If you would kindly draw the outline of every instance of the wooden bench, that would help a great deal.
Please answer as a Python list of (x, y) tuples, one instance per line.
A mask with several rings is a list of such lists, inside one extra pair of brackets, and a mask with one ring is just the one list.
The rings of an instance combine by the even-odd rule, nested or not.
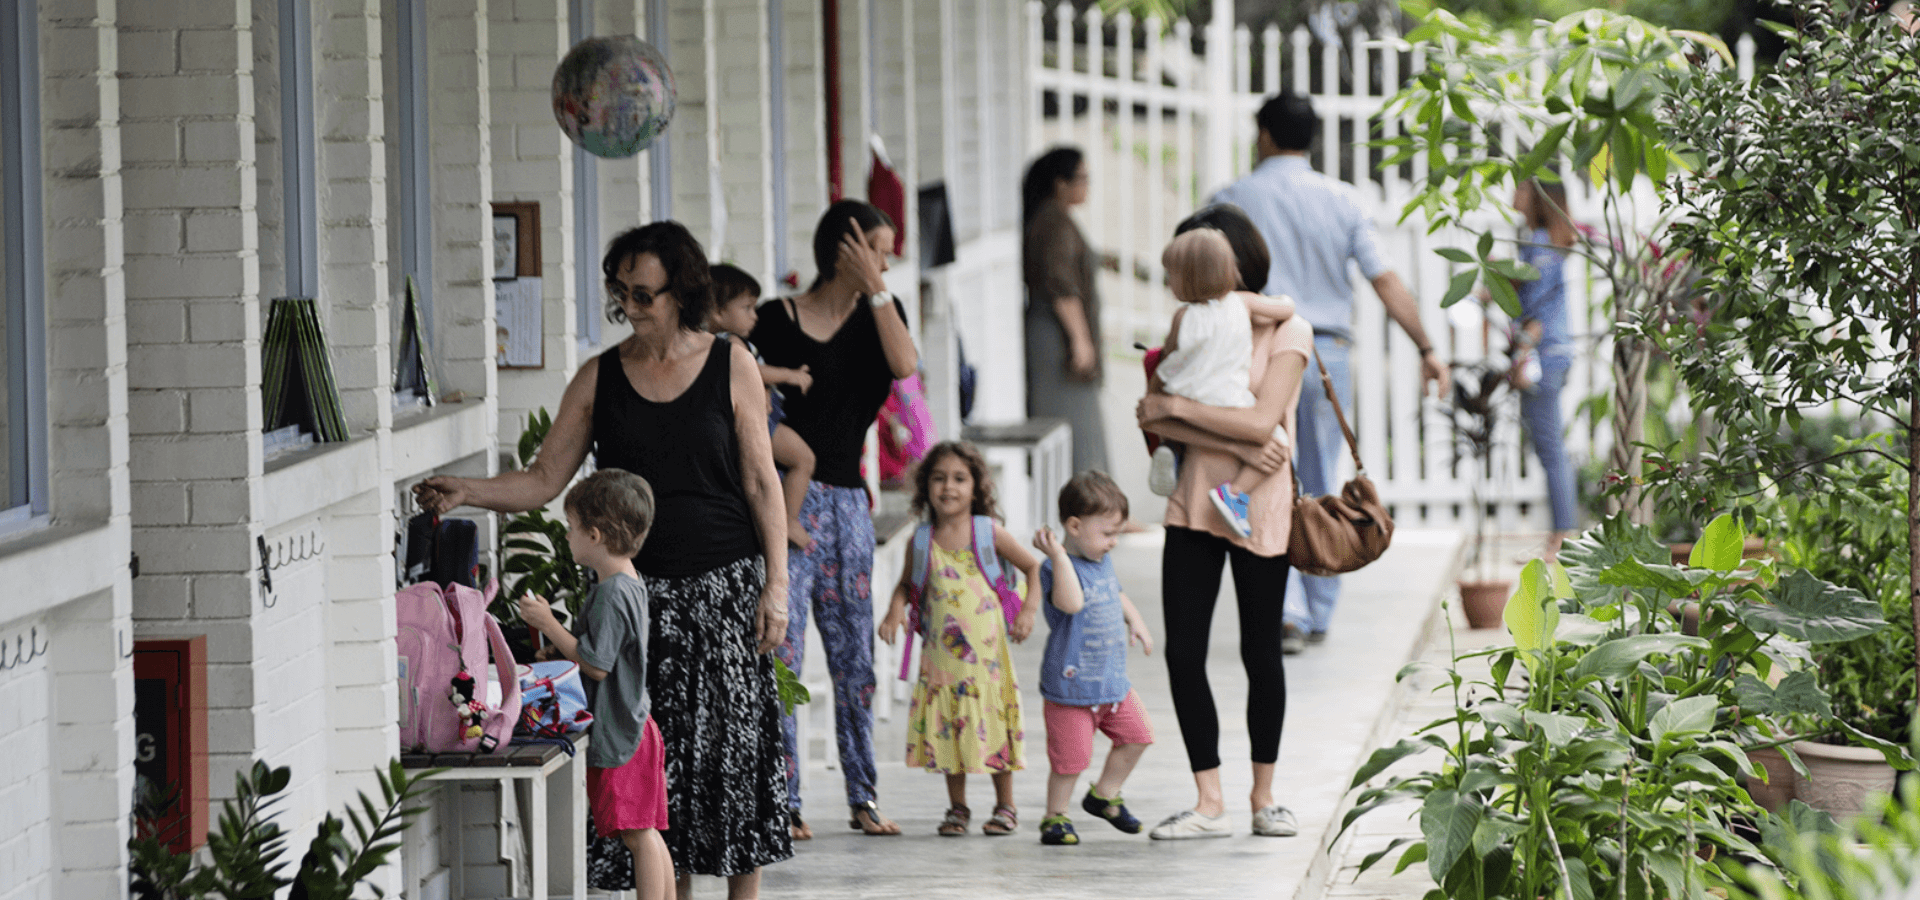
[[(587, 898), (586, 853), (587, 839), (586, 753), (590, 744), (588, 733), (572, 736), (573, 754), (556, 744), (510, 745), (505, 751), (493, 754), (468, 753), (402, 754), (402, 767), (419, 770), (438, 768), (445, 769), (426, 777), (429, 781), (452, 782), (494, 781), (505, 795), (516, 781), (526, 781), (532, 794), (525, 827), (529, 842), (532, 900), (548, 900), (549, 896), (569, 896), (577, 900)], [(441, 804), (453, 835), (455, 896), (466, 896), (460, 802)], [(548, 791), (548, 778), (564, 767), (566, 771), (561, 791)], [(548, 871), (552, 856), (563, 860), (557, 873)], [(548, 826), (553, 818), (563, 823), (555, 830)]]

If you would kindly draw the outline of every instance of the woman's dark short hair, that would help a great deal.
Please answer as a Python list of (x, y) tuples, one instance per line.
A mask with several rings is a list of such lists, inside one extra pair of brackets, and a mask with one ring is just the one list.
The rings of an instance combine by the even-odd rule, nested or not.
[[(609, 243), (602, 262), (603, 273), (608, 282), (616, 282), (621, 266), (637, 256), (651, 253), (659, 260), (667, 274), (666, 291), (672, 293), (679, 304), (679, 320), (681, 328), (692, 331), (701, 331), (715, 306), (715, 301), (706, 253), (696, 238), (680, 222), (663, 220), (636, 227), (620, 234)], [(609, 295), (606, 307), (606, 318), (615, 324), (627, 322), (627, 317), (618, 300)]]
[(1047, 200), (1053, 196), (1059, 182), (1073, 180), (1084, 161), (1084, 153), (1077, 147), (1064, 145), (1049, 149), (1030, 164), (1022, 181), (1022, 203), (1023, 223), (1030, 223)]
[(812, 246), (817, 274), (809, 289), (816, 289), (832, 279), (836, 273), (842, 239), (853, 232), (852, 224), (857, 223), (862, 231), (869, 234), (879, 227), (898, 227), (887, 214), (867, 202), (853, 199), (843, 199), (830, 205), (821, 217), (815, 231)]
[(741, 268), (729, 263), (719, 263), (710, 267), (710, 273), (716, 305), (723, 306), (744, 294), (757, 299), (761, 296), (762, 288), (758, 280)]
[(1229, 203), (1216, 203), (1202, 208), (1180, 222), (1175, 231), (1175, 236), (1199, 228), (1210, 228), (1220, 231), (1226, 238), (1236, 260), (1241, 280), (1240, 289), (1255, 293), (1263, 293), (1271, 266), (1271, 257), (1264, 238), (1246, 213), (1237, 206)]
[(1089, 470), (1072, 477), (1058, 494), (1058, 510), (1060, 521), (1064, 523), (1069, 517), (1085, 519), (1096, 516), (1118, 513), (1123, 521), (1130, 516), (1129, 501), (1123, 490), (1105, 473), (1098, 470)]
[(1320, 127), (1320, 120), (1308, 98), (1289, 92), (1283, 92), (1267, 100), (1256, 114), (1256, 125), (1265, 131), (1278, 149), (1300, 151), (1308, 150)]

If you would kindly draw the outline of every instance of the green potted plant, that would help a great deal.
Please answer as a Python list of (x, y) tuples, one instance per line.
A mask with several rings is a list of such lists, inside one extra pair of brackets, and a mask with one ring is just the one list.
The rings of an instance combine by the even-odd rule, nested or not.
[[(1905, 464), (1890, 454), (1884, 441), (1841, 442), (1839, 452), (1847, 454), (1827, 466), (1819, 493), (1780, 495), (1769, 518), (1771, 537), (1780, 548), (1785, 565), (1857, 591), (1878, 603), (1889, 622), (1912, 622), (1912, 605), (1908, 595)], [(1826, 731), (1806, 729), (1807, 738), (1793, 745), (1807, 773), (1795, 776), (1781, 800), (1796, 798), (1836, 816), (1856, 815), (1865, 808), (1865, 793), (1892, 791), (1896, 767), (1887, 761), (1891, 751), (1905, 768), (1910, 758), (1905, 749), (1916, 709), (1911, 671), (1915, 641), (1910, 628), (1894, 626), (1850, 641), (1824, 645), (1813, 652), (1819, 682), (1831, 698), (1832, 724)]]
[[(510, 516), (502, 528), (502, 571), (509, 581), (488, 610), (501, 624), (517, 662), (532, 663), (535, 650), (535, 632), (522, 621), (517, 610), (517, 599), (534, 593), (548, 600), (563, 625), (578, 615), (592, 584), (592, 573), (572, 559), (565, 520), (552, 518), (541, 508)], [(524, 469), (531, 464), (552, 424), (550, 416), (544, 407), (529, 414), (516, 446), (518, 464)]]
[(1500, 530), (1492, 525), (1488, 511), (1488, 494), (1496, 476), (1506, 474), (1503, 467), (1497, 473), (1494, 452), (1503, 419), (1510, 419), (1512, 394), (1505, 366), (1493, 360), (1470, 364), (1454, 363), (1452, 402), (1445, 407), (1453, 425), (1455, 460), (1471, 466), (1472, 532), (1468, 558), (1457, 584), (1463, 612), (1471, 628), (1482, 629), (1496, 627), (1514, 582), (1498, 576)]
[[(1455, 711), (1369, 758), (1353, 780), (1361, 793), (1343, 828), (1384, 805), (1417, 802), (1422, 837), (1397, 840), (1363, 860), (1363, 871), (1399, 850), (1398, 869), (1424, 862), (1444, 898), (1702, 897), (1728, 880), (1713, 858), (1722, 850), (1756, 858), (1760, 851), (1734, 827), (1738, 816), (1759, 815), (1742, 782), (1753, 773), (1746, 749), (1772, 741), (1786, 718), (1816, 715), (1826, 697), (1804, 665), (1806, 646), (1856, 638), (1883, 626), (1876, 603), (1798, 571), (1779, 578), (1774, 560), (1743, 560), (1744, 529), (1725, 514), (1707, 525), (1687, 566), (1670, 565), (1668, 549), (1647, 530), (1616, 517), (1562, 548), (1568, 567), (1529, 563), (1503, 616), (1512, 644), (1458, 655), (1443, 687), (1455, 692)], [(1444, 765), (1367, 786), (1393, 763), (1429, 748), (1445, 753)], [(1703, 617), (1701, 635), (1683, 635), (1668, 605), (1694, 594), (1716, 614)], [(1486, 666), (1482, 678), (1465, 674), (1469, 661)]]
[[(1847, 408), (1860, 418), (1899, 422), (1908, 498), (1920, 493), (1920, 379), (1920, 149), (1914, 142), (1914, 124), (1920, 117), (1920, 40), (1865, 4), (1804, 0), (1790, 7), (1793, 25), (1775, 27), (1785, 45), (1776, 65), (1748, 82), (1726, 73), (1696, 79), (1673, 95), (1666, 128), (1677, 151), (1691, 162), (1668, 193), (1674, 247), (1693, 253), (1710, 306), (1699, 317), (1644, 329), (1669, 354), (1687, 387), (1691, 406), (1717, 419), (1726, 457), (1704, 457), (1700, 479), (1727, 482), (1761, 475), (1808, 499), (1824, 490), (1824, 467), (1795, 464), (1796, 448), (1780, 436), (1797, 432), (1812, 410)], [(1920, 592), (1920, 505), (1909, 504), (1904, 516), (1905, 594)], [(1910, 680), (1920, 678), (1910, 651), (1904, 658)]]

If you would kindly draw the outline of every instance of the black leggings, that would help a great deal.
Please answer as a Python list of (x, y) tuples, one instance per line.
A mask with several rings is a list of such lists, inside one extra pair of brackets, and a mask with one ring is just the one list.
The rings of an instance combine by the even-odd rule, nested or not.
[(1179, 527), (1165, 528), (1162, 575), (1162, 594), (1165, 617), (1165, 654), (1176, 713), (1193, 772), (1219, 768), (1219, 722), (1206, 670), (1210, 628), (1225, 562), (1231, 560), (1241, 625), (1240, 653), (1249, 681), (1246, 720), (1254, 763), (1276, 763), (1286, 704), (1286, 685), (1281, 645), (1284, 600), (1289, 566), (1286, 557), (1259, 557), (1212, 534)]

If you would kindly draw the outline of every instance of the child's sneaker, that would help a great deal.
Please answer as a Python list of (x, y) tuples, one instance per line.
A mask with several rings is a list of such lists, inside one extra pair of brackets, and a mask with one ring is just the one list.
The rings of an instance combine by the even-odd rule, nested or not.
[(1069, 818), (1065, 814), (1044, 818), (1040, 827), (1040, 841), (1043, 845), (1056, 846), (1066, 846), (1077, 845), (1080, 840)]
[(1236, 534), (1243, 538), (1251, 538), (1251, 526), (1248, 515), (1249, 509), (1249, 495), (1235, 489), (1229, 484), (1223, 483), (1212, 490), (1209, 494), (1215, 506), (1226, 520)]
[(1090, 814), (1106, 820), (1117, 829), (1128, 834), (1137, 834), (1141, 829), (1141, 822), (1127, 810), (1121, 797), (1117, 796), (1111, 799), (1099, 797), (1091, 786), (1082, 802), (1082, 808)]
[(1163, 442), (1152, 453), (1148, 478), (1148, 485), (1152, 493), (1163, 497), (1170, 496), (1177, 487), (1177, 477), (1178, 461), (1171, 445)]

